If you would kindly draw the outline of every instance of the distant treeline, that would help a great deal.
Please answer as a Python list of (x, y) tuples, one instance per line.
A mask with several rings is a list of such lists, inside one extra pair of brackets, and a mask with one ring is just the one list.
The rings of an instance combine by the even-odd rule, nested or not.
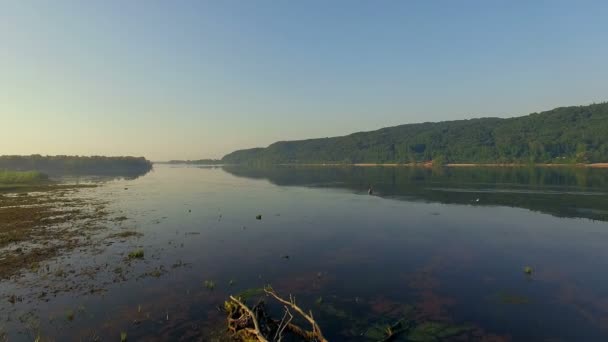
[(167, 162), (158, 162), (161, 164), (180, 164), (199, 165), (218, 165), (223, 164), (222, 160), (214, 159), (201, 159), (199, 160), (171, 160)]
[(9, 156), (0, 156), (0, 170), (25, 171), (37, 171), (53, 175), (61, 175), (65, 174), (78, 175), (110, 175), (131, 176), (144, 174), (152, 169), (152, 163), (143, 157), (115, 157), (93, 156), (88, 157), (84, 156), (43, 156), (39, 155), (21, 156)]
[(608, 102), (584, 106), (564, 107), (520, 117), (508, 118), (487, 118), (402, 125), (368, 132), (362, 132), (340, 137), (276, 142), (265, 148), (256, 148), (236, 151), (225, 156), (221, 161), (225, 164), (294, 164), (317, 163), (422, 163), (431, 161), (435, 164), (460, 163), (585, 163), (608, 162)]

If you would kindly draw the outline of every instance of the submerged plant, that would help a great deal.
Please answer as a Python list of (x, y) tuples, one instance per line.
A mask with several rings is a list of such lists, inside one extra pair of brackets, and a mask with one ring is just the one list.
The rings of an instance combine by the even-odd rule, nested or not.
[(529, 266), (525, 266), (527, 267), (524, 267), (524, 273), (527, 275), (531, 275), (533, 273), (533, 269)]
[(122, 342), (126, 342), (127, 340), (127, 333), (125, 332), (121, 332), (120, 335), (120, 341)]
[(66, 313), (66, 316), (67, 320), (72, 321), (74, 318), (74, 312), (72, 310), (68, 310)]
[(205, 280), (204, 283), (204, 285), (207, 289), (212, 290), (215, 288), (215, 284), (214, 282), (209, 280)]
[(247, 289), (238, 294), (237, 297), (243, 300), (246, 300), (251, 298), (254, 297), (260, 296), (264, 294), (264, 289), (262, 288), (250, 288), (252, 289)]
[(128, 254), (128, 258), (131, 259), (140, 259), (144, 257), (144, 253), (143, 249), (138, 249), (134, 251), (133, 251)]

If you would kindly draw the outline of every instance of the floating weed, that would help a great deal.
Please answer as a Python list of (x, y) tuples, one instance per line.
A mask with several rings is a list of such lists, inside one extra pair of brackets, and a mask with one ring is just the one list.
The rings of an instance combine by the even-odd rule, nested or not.
[(139, 259), (144, 258), (144, 253), (143, 249), (138, 249), (134, 251), (133, 251), (128, 254), (128, 258), (131, 259)]
[(126, 342), (127, 340), (127, 333), (125, 332), (121, 332), (120, 335), (120, 341), (122, 342)]
[(209, 280), (205, 280), (204, 283), (205, 288), (209, 289), (210, 290), (214, 290), (215, 286), (215, 283), (213, 281)]
[(162, 273), (160, 269), (156, 268), (154, 270), (147, 273), (147, 275), (158, 278), (159, 277), (163, 274)]
[(143, 234), (135, 231), (127, 230), (129, 231), (123, 231), (118, 233), (112, 234), (108, 237), (113, 238), (124, 238), (135, 237), (139, 237), (143, 236)]
[(229, 286), (233, 286), (235, 283), (235, 281), (231, 279), (228, 284)]
[(533, 271), (533, 270), (530, 266), (526, 266), (525, 268), (524, 266), (524, 273), (527, 275), (532, 275)]
[(317, 305), (321, 305), (323, 302), (323, 297), (319, 297), (315, 302)]
[(72, 310), (68, 310), (66, 313), (66, 317), (68, 321), (73, 321), (74, 319), (74, 311)]
[(256, 219), (259, 220), (263, 219), (262, 218), (262, 215), (256, 215)]
[(340, 319), (348, 319), (350, 315), (345, 311), (337, 308), (332, 304), (328, 303), (321, 306), (321, 311), (328, 315), (333, 316)]
[(138, 307), (137, 312), (140, 313), (141, 313), (142, 309), (141, 305), (138, 305)]
[(407, 336), (409, 341), (440, 341), (448, 339), (453, 339), (465, 333), (471, 329), (463, 326), (456, 326), (435, 322), (425, 322), (413, 328), (413, 329)]

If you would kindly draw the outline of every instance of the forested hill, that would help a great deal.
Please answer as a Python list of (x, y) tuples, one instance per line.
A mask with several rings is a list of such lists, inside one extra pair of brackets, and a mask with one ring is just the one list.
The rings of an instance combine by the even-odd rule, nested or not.
[(257, 148), (235, 151), (223, 157), (222, 161), (227, 164), (328, 163), (404, 163), (432, 161), (436, 163), (581, 163), (608, 162), (608, 102), (584, 106), (561, 107), (552, 110), (513, 118), (487, 118), (401, 125), (368, 132), (361, 132), (339, 137), (277, 142), (265, 148)]

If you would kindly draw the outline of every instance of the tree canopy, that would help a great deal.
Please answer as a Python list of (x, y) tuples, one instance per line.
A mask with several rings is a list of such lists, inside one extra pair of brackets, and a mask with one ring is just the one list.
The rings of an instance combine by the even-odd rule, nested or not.
[(487, 118), (401, 125), (368, 132), (360, 132), (340, 137), (276, 142), (265, 148), (257, 148), (235, 151), (225, 156), (222, 160), (225, 164), (334, 163), (416, 163), (432, 161), (439, 163), (587, 163), (608, 161), (608, 102), (583, 106), (562, 107), (521, 117), (507, 118)]

